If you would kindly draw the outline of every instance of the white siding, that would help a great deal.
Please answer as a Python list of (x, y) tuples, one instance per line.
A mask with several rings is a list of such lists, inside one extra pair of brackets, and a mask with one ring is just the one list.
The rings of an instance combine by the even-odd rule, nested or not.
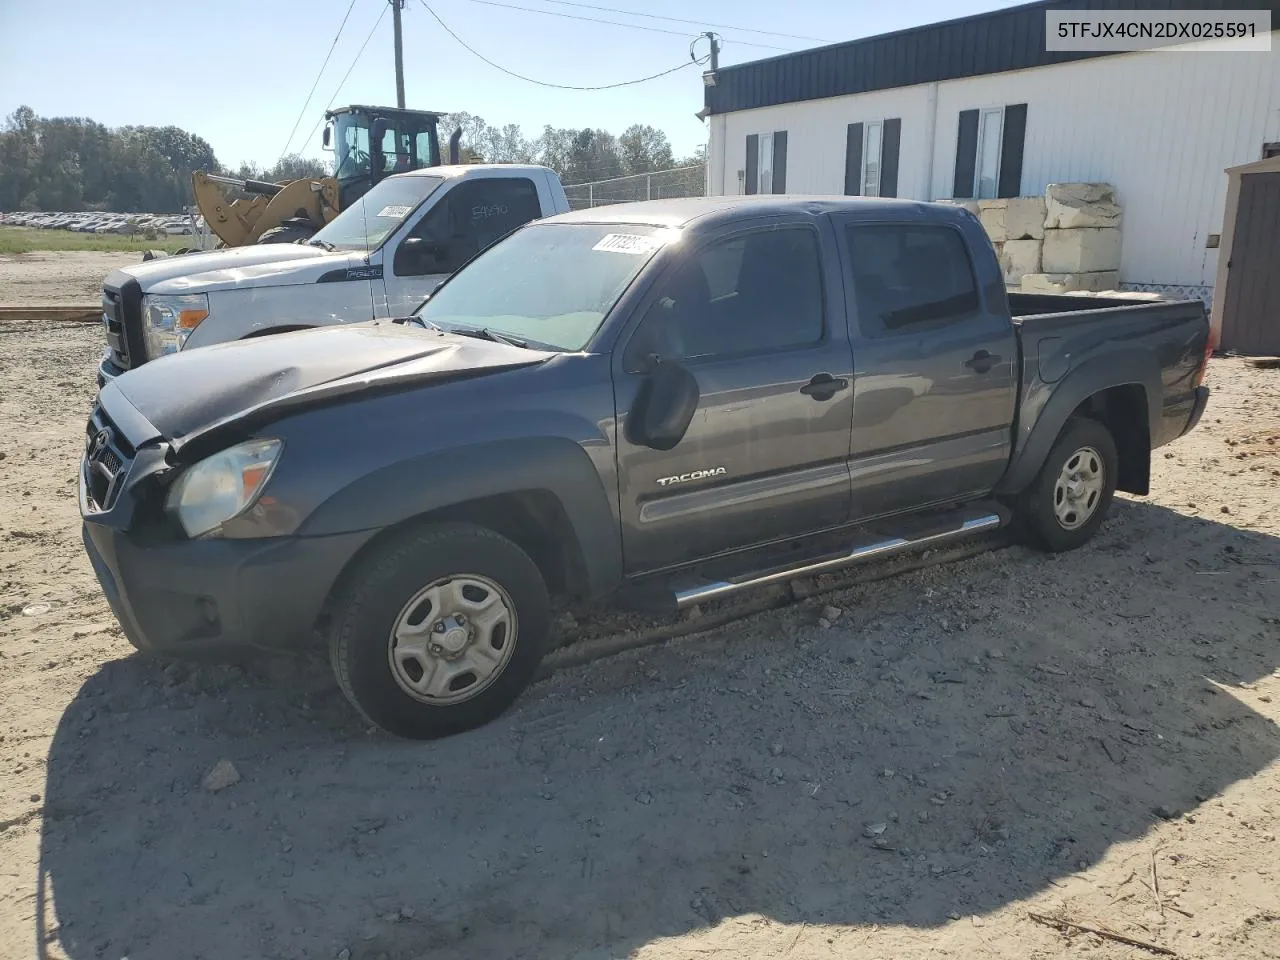
[[(743, 168), (746, 135), (784, 129), (789, 133), (787, 192), (843, 194), (846, 123), (883, 117), (902, 116), (898, 196), (922, 199), (946, 198), (952, 195), (959, 111), (1022, 102), (1029, 104), (1020, 193), (1034, 196), (1054, 181), (1105, 181), (1114, 185), (1125, 212), (1121, 280), (1128, 283), (1213, 285), (1218, 251), (1204, 247), (1208, 234), (1221, 232), (1227, 180), (1224, 168), (1260, 158), (1262, 142), (1280, 140), (1280, 52), (1264, 53), (1147, 53), (1098, 58), (1076, 63), (739, 112), (712, 118), (712, 139), (724, 142), (711, 152), (723, 166), (720, 180), (713, 171), (711, 184), (726, 193), (739, 193), (737, 170)], [(932, 152), (928, 148), (932, 93), (936, 90), (936, 128)]]
[[(916, 119), (925, 115), (928, 84), (847, 97), (776, 106), (724, 115), (724, 195), (744, 193), (737, 173), (745, 170), (745, 136), (783, 130), (788, 132), (786, 187), (788, 193), (813, 194), (843, 194), (847, 124), (896, 117), (902, 118), (898, 195), (917, 196), (924, 187), (926, 155), (925, 126)], [(715, 116), (712, 129), (713, 140), (716, 134)]]

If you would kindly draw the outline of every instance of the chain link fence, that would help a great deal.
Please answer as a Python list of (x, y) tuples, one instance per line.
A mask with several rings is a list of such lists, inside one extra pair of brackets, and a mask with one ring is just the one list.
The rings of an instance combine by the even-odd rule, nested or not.
[(700, 197), (705, 195), (705, 164), (695, 165), (566, 186), (565, 190), (572, 210), (583, 209), (600, 205), (678, 197)]

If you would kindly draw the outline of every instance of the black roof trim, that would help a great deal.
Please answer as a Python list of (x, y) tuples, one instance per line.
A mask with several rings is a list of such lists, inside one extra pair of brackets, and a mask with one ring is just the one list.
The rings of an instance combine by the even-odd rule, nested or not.
[(1050, 52), (1045, 50), (1045, 11), (1222, 10), (1271, 10), (1273, 29), (1280, 28), (1280, 0), (1043, 0), (1033, 3), (718, 69), (716, 86), (705, 88), (705, 107), (711, 115), (782, 104), (1051, 65), (1115, 54), (1095, 52)]

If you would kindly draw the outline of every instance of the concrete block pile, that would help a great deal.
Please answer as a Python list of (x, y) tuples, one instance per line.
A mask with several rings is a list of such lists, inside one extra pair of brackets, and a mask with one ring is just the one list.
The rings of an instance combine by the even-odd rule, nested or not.
[(1111, 185), (1098, 183), (1050, 183), (1043, 197), (1025, 197), (977, 201), (977, 216), (996, 249), (1006, 284), (1028, 292), (1055, 293), (1113, 290), (1118, 286), (1121, 249), (1120, 236), (1121, 208), (1117, 205)]

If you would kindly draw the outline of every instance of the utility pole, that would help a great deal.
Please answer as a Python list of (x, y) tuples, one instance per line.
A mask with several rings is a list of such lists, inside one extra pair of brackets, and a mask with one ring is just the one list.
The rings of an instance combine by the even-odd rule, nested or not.
[(718, 69), (718, 56), (720, 51), (718, 34), (707, 30), (703, 35), (708, 38), (710, 45), (710, 55), (709, 68), (711, 73), (715, 73)]
[(394, 44), (394, 56), (396, 80), (397, 107), (405, 109), (405, 100), (402, 39), (402, 11), (404, 0), (389, 0), (393, 10)]

